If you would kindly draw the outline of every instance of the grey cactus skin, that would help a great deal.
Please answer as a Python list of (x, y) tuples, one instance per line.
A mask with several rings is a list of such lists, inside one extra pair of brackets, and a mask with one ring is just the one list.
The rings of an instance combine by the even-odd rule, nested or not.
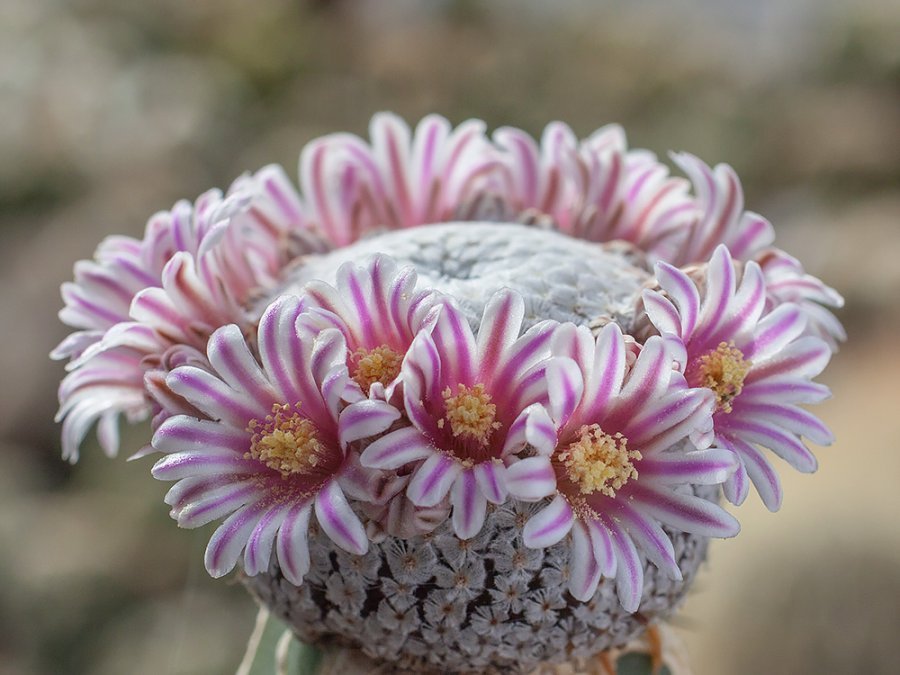
[[(545, 502), (533, 504), (511, 501), (490, 509), (483, 530), (469, 541), (459, 541), (447, 520), (430, 534), (402, 541), (390, 536), (372, 544), (366, 556), (354, 556), (339, 549), (312, 525), (310, 540), (311, 569), (299, 588), (286, 580), (274, 560), (267, 574), (242, 578), (248, 590), (292, 628), (300, 640), (312, 644), (356, 647), (375, 661), (391, 663), (392, 672), (445, 673), (525, 673), (542, 664), (565, 662), (626, 644), (642, 632), (649, 623), (669, 616), (681, 600), (706, 556), (708, 538), (669, 530), (683, 579), (674, 582), (645, 560), (643, 597), (637, 613), (629, 614), (619, 604), (613, 579), (603, 579), (590, 602), (578, 602), (567, 592), (569, 538), (541, 551), (524, 547), (521, 527)], [(518, 224), (465, 223), (435, 225), (378, 234), (329, 253), (306, 256), (292, 268), (283, 287), (272, 296), (300, 292), (307, 280), (320, 279), (331, 283), (341, 262), (363, 262), (374, 253), (386, 253), (418, 270), (420, 288), (434, 288), (455, 297), (475, 330), (490, 294), (504, 287), (516, 289), (526, 300), (525, 328), (547, 318), (584, 325), (601, 325), (613, 320), (626, 330), (633, 322), (635, 304), (651, 275), (639, 252), (625, 244), (594, 244), (550, 230)], [(719, 488), (697, 486), (693, 492), (715, 500)]]

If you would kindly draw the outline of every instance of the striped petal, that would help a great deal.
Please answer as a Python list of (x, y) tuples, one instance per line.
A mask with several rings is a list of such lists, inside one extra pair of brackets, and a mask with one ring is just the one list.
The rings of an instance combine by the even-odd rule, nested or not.
[(211, 538), (206, 549), (205, 560), (206, 569), (213, 578), (219, 578), (230, 572), (234, 567), (252, 532), (259, 522), (264, 508), (258, 503), (254, 503), (243, 507), (232, 514), (216, 529)]
[(484, 309), (481, 323), (477, 334), (476, 351), (479, 367), (478, 380), (489, 384), (493, 381), (495, 369), (502, 363), (505, 352), (518, 338), (524, 316), (524, 300), (520, 294), (507, 288), (494, 294), (489, 300)]
[(723, 484), (723, 493), (726, 499), (731, 503), (737, 506), (741, 505), (746, 499), (749, 493), (751, 482), (743, 461), (741, 461), (732, 475)]
[(346, 407), (340, 414), (338, 426), (340, 443), (344, 447), (355, 441), (375, 436), (387, 430), (400, 416), (400, 412), (393, 406), (383, 401), (371, 400), (363, 400)]
[(368, 542), (363, 525), (351, 508), (337, 481), (332, 480), (322, 487), (316, 496), (314, 504), (317, 521), (329, 538), (337, 545), (348, 552), (360, 555), (364, 554), (368, 549)]
[(562, 540), (571, 530), (575, 521), (575, 516), (567, 500), (561, 495), (557, 495), (550, 503), (527, 521), (523, 530), (523, 540), (526, 546), (538, 549), (550, 547)]
[(444, 499), (454, 482), (458, 477), (462, 469), (458, 462), (442, 453), (438, 452), (431, 455), (415, 472), (408, 487), (407, 493), (411, 501), (418, 506), (427, 507), (435, 506)]
[(261, 517), (249, 537), (245, 548), (243, 570), (249, 576), (267, 572), (276, 535), (284, 520), (285, 516), (290, 509), (288, 505), (281, 504), (269, 508)]
[[(658, 262), (655, 269), (657, 280), (676, 307), (679, 315), (677, 324), (678, 330), (670, 331), (682, 337), (692, 335), (697, 325), (701, 302), (697, 287), (687, 275), (677, 268), (664, 262)], [(660, 332), (665, 332), (660, 325), (650, 317)]]
[(435, 451), (434, 447), (422, 433), (414, 427), (403, 427), (384, 436), (371, 443), (363, 450), (360, 459), (363, 466), (376, 469), (394, 470), (412, 462), (417, 462), (433, 455)]
[(550, 359), (546, 367), (546, 374), (549, 402), (547, 409), (552, 419), (557, 426), (564, 426), (581, 401), (584, 391), (584, 383), (581, 371), (576, 362), (572, 358), (559, 357)]
[(488, 501), (494, 504), (501, 504), (506, 500), (508, 493), (508, 489), (506, 479), (506, 467), (498, 462), (482, 462), (474, 466), (472, 470), (480, 491)]
[[(764, 454), (751, 444), (737, 438), (731, 438), (726, 441), (729, 448), (740, 458), (742, 471), (746, 476), (753, 484), (766, 508), (773, 512), (778, 511), (783, 500), (783, 492), (780, 480), (776, 472)], [(745, 495), (747, 490), (743, 490)]]
[(452, 522), (455, 533), (461, 539), (469, 539), (477, 534), (483, 526), (486, 514), (487, 501), (480, 489), (478, 483), (472, 470), (467, 470), (462, 472), (453, 484), (450, 493), (450, 500), (453, 508), (452, 517)]
[(639, 466), (640, 475), (652, 477), (654, 483), (661, 485), (681, 485), (685, 484), (702, 485), (710, 485), (721, 484), (735, 471), (737, 462), (732, 451), (718, 448), (711, 448), (705, 450), (660, 452), (642, 459)]
[(549, 458), (545, 456), (537, 456), (519, 460), (510, 465), (507, 470), (506, 482), (510, 493), (516, 498), (528, 501), (536, 501), (552, 494), (556, 488), (556, 475)]
[(779, 353), (792, 342), (801, 336), (806, 326), (806, 317), (795, 304), (784, 304), (776, 308), (762, 319), (754, 335), (753, 341), (745, 353), (746, 357), (751, 360), (764, 361)]
[(570, 572), (569, 591), (575, 599), (584, 602), (590, 600), (596, 591), (601, 577), (601, 567), (594, 554), (594, 550), (590, 535), (586, 526), (580, 521), (575, 523), (572, 529), (572, 546), (569, 561)]
[(606, 522), (617, 560), (616, 577), (616, 585), (618, 598), (624, 609), (631, 613), (636, 612), (640, 604), (643, 588), (644, 575), (642, 562), (634, 543), (621, 527), (613, 523)]
[(656, 490), (649, 486), (633, 484), (630, 493), (641, 512), (656, 519), (660, 522), (684, 531), (703, 536), (723, 538), (733, 537), (739, 532), (740, 527), (736, 519), (714, 503), (692, 495), (680, 494), (668, 489)]
[(310, 566), (310, 559), (308, 547), (308, 536), (309, 520), (312, 507), (311, 501), (302, 501), (293, 505), (285, 515), (277, 536), (276, 549), (279, 565), (287, 580), (293, 584), (300, 585)]
[(682, 321), (678, 311), (670, 301), (657, 291), (645, 290), (642, 294), (643, 305), (649, 319), (660, 333), (670, 333), (678, 335), (682, 335)]
[(675, 557), (674, 547), (670, 538), (655, 519), (637, 508), (633, 508), (626, 504), (619, 504), (616, 512), (616, 516), (628, 535), (649, 560), (667, 575), (671, 579), (678, 581), (682, 580), (682, 574)]

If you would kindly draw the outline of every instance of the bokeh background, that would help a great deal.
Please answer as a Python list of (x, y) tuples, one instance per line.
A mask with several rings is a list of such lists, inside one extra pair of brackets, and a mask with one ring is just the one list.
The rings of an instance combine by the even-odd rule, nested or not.
[[(413, 121), (434, 110), (457, 122), (472, 116), (538, 133), (548, 120), (563, 119), (582, 136), (613, 120), (625, 125), (632, 145), (657, 151), (690, 150), (711, 163), (727, 160), (743, 177), (748, 206), (775, 222), (781, 245), (845, 295), (849, 340), (824, 376), (835, 397), (817, 409), (839, 438), (835, 446), (817, 451), (822, 467), (814, 477), (784, 471), (786, 501), (779, 515), (769, 514), (753, 496), (740, 512), (744, 530), (739, 539), (714, 543), (708, 569), (675, 622), (689, 647), (697, 674), (900, 673), (900, 395), (900, 4), (886, 0), (763, 0), (484, 2), (453, 0), (422, 2), (259, 0), (3, 0), (0, 18), (0, 460), (0, 674), (233, 673), (252, 625), (255, 607), (239, 586), (208, 580), (201, 565), (207, 531), (180, 531), (170, 522), (161, 499), (167, 487), (150, 479), (148, 462), (106, 461), (91, 444), (74, 468), (60, 461), (55, 390), (64, 368), (46, 355), (67, 331), (56, 319), (59, 285), (107, 233), (139, 235), (149, 214), (275, 160), (294, 173), (299, 149), (311, 137), (342, 128), (364, 134), (371, 112), (389, 108)], [(147, 432), (142, 427), (125, 439), (126, 451), (138, 448)]]

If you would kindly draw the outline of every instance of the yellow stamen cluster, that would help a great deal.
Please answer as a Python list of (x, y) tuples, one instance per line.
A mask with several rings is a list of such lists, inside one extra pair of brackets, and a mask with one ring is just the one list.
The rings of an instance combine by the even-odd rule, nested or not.
[(607, 434), (596, 424), (582, 426), (579, 438), (558, 455), (573, 484), (578, 486), (582, 494), (600, 493), (611, 497), (630, 480), (638, 478), (638, 473), (631, 461), (642, 459), (641, 452), (634, 450), (628, 450), (625, 437), (620, 433), (613, 435)]
[[(474, 442), (483, 447), (488, 445), (491, 434), (502, 425), (495, 421), (496, 411), (496, 405), (491, 402), (491, 396), (486, 392), (483, 384), (479, 383), (472, 387), (468, 387), (462, 384), (457, 384), (457, 392), (455, 396), (449, 386), (442, 393), (445, 404), (445, 417), (450, 424), (450, 428), (453, 436)], [(446, 420), (442, 419), (437, 422), (439, 427), (443, 428)]]
[(244, 454), (246, 458), (261, 461), (271, 468), (280, 472), (283, 477), (307, 472), (319, 464), (323, 447), (316, 435), (316, 428), (312, 422), (299, 414), (299, 403), (294, 406), (277, 404), (273, 405), (271, 414), (261, 421), (256, 419), (250, 421), (246, 431), (252, 434), (250, 451)]
[(734, 342), (721, 342), (716, 349), (701, 356), (699, 360), (702, 380), (700, 384), (705, 387), (712, 389), (716, 396), (718, 409), (726, 413), (732, 412), (732, 400), (741, 393), (745, 378), (753, 363), (745, 359), (743, 353), (735, 346)]
[(403, 359), (402, 355), (385, 345), (381, 345), (370, 350), (362, 348), (356, 350), (350, 357), (350, 365), (351, 375), (367, 395), (372, 384), (378, 382), (387, 385), (398, 376)]

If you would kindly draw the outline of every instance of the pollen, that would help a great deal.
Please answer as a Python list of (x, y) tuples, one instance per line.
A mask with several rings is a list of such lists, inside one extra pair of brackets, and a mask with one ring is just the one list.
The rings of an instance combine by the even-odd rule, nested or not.
[[(495, 419), (496, 415), (496, 405), (491, 402), (491, 396), (486, 392), (483, 384), (479, 383), (471, 387), (461, 384), (457, 384), (457, 392), (455, 396), (449, 386), (442, 393), (445, 404), (445, 419), (450, 425), (450, 430), (454, 437), (474, 442), (483, 448), (488, 445), (491, 434), (501, 426)], [(444, 418), (438, 421), (438, 427), (444, 428)]]
[(596, 424), (582, 426), (580, 433), (580, 437), (559, 454), (559, 458), (572, 482), (586, 495), (598, 492), (612, 498), (629, 480), (638, 478), (638, 473), (632, 462), (641, 459), (641, 453), (627, 448), (626, 438), (620, 433), (613, 435), (606, 433)]
[(323, 447), (316, 434), (317, 430), (313, 423), (299, 414), (300, 403), (294, 406), (278, 404), (273, 405), (271, 413), (262, 421), (255, 419), (250, 421), (246, 431), (252, 434), (250, 451), (245, 454), (245, 458), (261, 461), (271, 468), (281, 473), (282, 477), (287, 477), (293, 474), (307, 473), (322, 461)]
[(745, 358), (743, 354), (732, 342), (721, 342), (716, 349), (701, 356), (699, 360), (700, 384), (714, 391), (717, 399), (717, 409), (729, 414), (732, 410), (732, 401), (741, 393), (745, 378), (753, 363)]
[(387, 385), (398, 376), (402, 364), (403, 356), (386, 345), (382, 345), (369, 350), (362, 348), (356, 350), (350, 357), (350, 368), (352, 377), (367, 395), (372, 384), (378, 382)]

